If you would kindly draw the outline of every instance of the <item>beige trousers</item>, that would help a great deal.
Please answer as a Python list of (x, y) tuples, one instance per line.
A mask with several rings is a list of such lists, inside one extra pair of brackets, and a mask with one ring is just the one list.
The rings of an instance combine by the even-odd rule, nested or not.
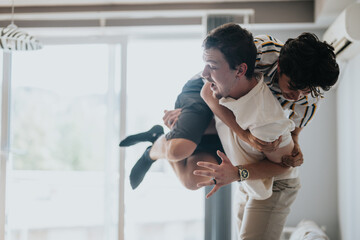
[(236, 194), (236, 207), (238, 211), (237, 221), (239, 232), (239, 239), (244, 240), (279, 240), (287, 217), (290, 211), (290, 207), (296, 197), (297, 193), (300, 188), (300, 182), (298, 177), (293, 179), (287, 179), (274, 181), (273, 188), (273, 193), (270, 198), (263, 200), (256, 200), (249, 198), (246, 192), (242, 188), (240, 183), (239, 190)]

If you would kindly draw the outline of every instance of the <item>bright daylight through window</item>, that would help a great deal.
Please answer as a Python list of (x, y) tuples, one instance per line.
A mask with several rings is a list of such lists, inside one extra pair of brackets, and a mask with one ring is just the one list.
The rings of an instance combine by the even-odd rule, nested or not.
[[(61, 45), (46, 46), (40, 51), (28, 53), (16, 52), (12, 53), (12, 72), (10, 150), (10, 162), (7, 177), (7, 217), (6, 234), (7, 240), (60, 240), (65, 239), (88, 240), (118, 240), (118, 227), (119, 199), (124, 199), (125, 212), (124, 221), (124, 231), (125, 239), (138, 240), (146, 239), (167, 240), (195, 240), (204, 238), (204, 190), (190, 191), (184, 188), (176, 177), (166, 160), (160, 160), (154, 165), (138, 189), (132, 190), (128, 181), (130, 170), (145, 149), (150, 144), (142, 143), (125, 150), (125, 159), (119, 159), (120, 86), (122, 81), (127, 81), (127, 93), (126, 115), (127, 123), (126, 134), (147, 130), (153, 125), (162, 123), (163, 109), (174, 109), (174, 102), (184, 83), (201, 70), (203, 65), (201, 57), (201, 37), (189, 39), (130, 39), (127, 44), (126, 58), (122, 58), (121, 44), (113, 45), (101, 44)], [(127, 72), (126, 79), (121, 79), (121, 59), (127, 59)], [(125, 176), (119, 176), (119, 161), (125, 161)], [(119, 179), (124, 182), (125, 188), (124, 192), (119, 192)]]
[(78, 45), (48, 46), (40, 51), (30, 53), (13, 52), (12, 75), (11, 150), (11, 168), (8, 178), (7, 206), (8, 220), (8, 235), (11, 240), (23, 239), (27, 240), (84, 239), (105, 239), (105, 236), (116, 236), (117, 232), (117, 186), (117, 160), (111, 154), (110, 144), (111, 134), (118, 132), (116, 128), (108, 124), (107, 117), (114, 109), (108, 108), (108, 96), (113, 89), (109, 84), (109, 70), (108, 45)]
[[(132, 167), (150, 143), (144, 143), (126, 149), (125, 216), (125, 239), (141, 240), (146, 239), (166, 240), (170, 239), (179, 240), (189, 239), (195, 240), (204, 238), (204, 190), (192, 191), (185, 189), (175, 175), (169, 164), (164, 160), (159, 160), (154, 164), (142, 183), (136, 190), (132, 190), (128, 181), (128, 176)], [(201, 39), (192, 40), (180, 39), (152, 40), (140, 40), (129, 42), (128, 49), (128, 76), (127, 121), (128, 127), (126, 132), (129, 134), (144, 131), (156, 124), (162, 124), (167, 133), (168, 129), (162, 123), (163, 109), (173, 109), (176, 98), (186, 81), (201, 70), (203, 65), (202, 59)]]

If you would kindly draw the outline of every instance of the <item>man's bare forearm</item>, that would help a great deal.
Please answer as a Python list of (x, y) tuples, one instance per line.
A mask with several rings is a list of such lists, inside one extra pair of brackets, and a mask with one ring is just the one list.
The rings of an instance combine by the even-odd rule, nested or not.
[(205, 83), (203, 88), (201, 92), (201, 96), (215, 115), (231, 129), (241, 140), (246, 141), (247, 141), (246, 136), (246, 131), (241, 128), (236, 121), (235, 117), (232, 111), (231, 111), (225, 107), (219, 104), (219, 100), (213, 97), (212, 92), (210, 88), (210, 84), (209, 83)]
[(291, 132), (292, 138), (295, 144), (298, 144), (299, 135), (302, 129), (303, 128), (299, 128), (297, 127)]
[(266, 178), (274, 177), (282, 174), (286, 172), (289, 168), (276, 163), (270, 161), (266, 159), (263, 160), (257, 163), (255, 163), (243, 165), (249, 172), (249, 180), (254, 180)]

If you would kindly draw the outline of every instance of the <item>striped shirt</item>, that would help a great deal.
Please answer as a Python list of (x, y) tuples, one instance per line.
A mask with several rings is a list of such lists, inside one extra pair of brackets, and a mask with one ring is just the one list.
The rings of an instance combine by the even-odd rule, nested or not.
[(305, 127), (312, 119), (316, 111), (320, 101), (321, 97), (312, 97), (310, 94), (296, 101), (293, 101), (285, 99), (282, 94), (278, 84), (275, 80), (276, 73), (278, 64), (277, 60), (278, 60), (281, 48), (283, 45), (283, 43), (272, 36), (266, 35), (255, 36), (254, 40), (257, 50), (257, 54), (255, 72), (260, 72), (264, 74), (264, 81), (269, 87), (273, 94), (278, 100), (290, 119), (294, 121), (295, 125), (300, 128)]

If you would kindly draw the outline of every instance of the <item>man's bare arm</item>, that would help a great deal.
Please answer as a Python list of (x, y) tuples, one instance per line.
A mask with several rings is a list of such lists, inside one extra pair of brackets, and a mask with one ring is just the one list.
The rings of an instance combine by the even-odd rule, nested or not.
[(290, 143), (285, 146), (282, 147), (270, 152), (271, 151), (265, 151), (263, 152), (267, 158), (269, 160), (275, 163), (282, 163), (283, 157), (286, 156), (291, 155), (294, 148), (294, 143), (292, 139), (291, 139)]
[[(294, 143), (291, 137), (289, 135), (289, 143), (274, 151), (264, 152), (266, 158), (259, 162), (251, 164), (242, 165), (242, 167), (247, 169), (249, 173), (249, 180), (254, 180), (272, 177), (280, 175), (286, 172), (290, 168), (282, 164), (282, 156), (291, 154), (294, 148)], [(198, 162), (197, 164), (202, 167), (206, 168), (206, 170), (198, 170), (194, 171), (195, 175), (203, 176), (207, 176), (216, 179), (216, 183), (212, 190), (208, 193), (207, 198), (214, 194), (215, 192), (223, 186), (235, 181), (239, 180), (238, 168), (234, 166), (224, 153), (219, 151), (217, 152), (222, 161), (223, 162), (219, 165), (207, 162)], [(213, 180), (209, 180), (196, 184), (200, 187), (213, 185)]]
[(303, 164), (303, 155), (298, 142), (300, 131), (301, 133), (302, 128), (297, 128), (297, 126), (293, 132), (291, 133), (294, 144), (294, 147), (291, 153), (291, 154), (283, 156), (282, 161), (283, 164), (287, 166), (291, 166), (295, 167), (300, 166)]
[[(208, 162), (202, 161), (196, 164), (206, 169), (202, 170), (198, 170), (194, 171), (194, 174), (200, 176), (205, 176), (216, 179), (217, 182), (215, 186), (212, 180), (202, 182), (197, 184), (198, 187), (209, 186), (213, 185), (213, 189), (210, 191), (206, 197), (208, 198), (212, 195), (223, 186), (228, 184), (239, 180), (239, 172), (237, 167), (233, 165), (226, 155), (218, 150), (217, 155), (222, 159), (222, 163), (220, 165)], [(270, 161), (266, 159), (265, 160), (256, 163), (248, 164), (242, 166), (250, 172), (248, 180), (255, 180), (273, 177), (284, 173), (290, 168)]]
[(291, 132), (293, 140), (295, 144), (298, 144), (298, 141), (299, 135), (302, 130), (302, 128), (300, 128), (296, 127), (295, 130), (294, 130)]
[(246, 142), (261, 152), (266, 151), (272, 151), (276, 149), (281, 142), (281, 138), (271, 143), (263, 141), (255, 137), (247, 130), (243, 130), (237, 123), (234, 114), (230, 110), (225, 107), (220, 105), (218, 100), (213, 96), (212, 91), (210, 87), (210, 83), (206, 82), (204, 85), (201, 92), (201, 96), (216, 116), (222, 121), (242, 140)]

